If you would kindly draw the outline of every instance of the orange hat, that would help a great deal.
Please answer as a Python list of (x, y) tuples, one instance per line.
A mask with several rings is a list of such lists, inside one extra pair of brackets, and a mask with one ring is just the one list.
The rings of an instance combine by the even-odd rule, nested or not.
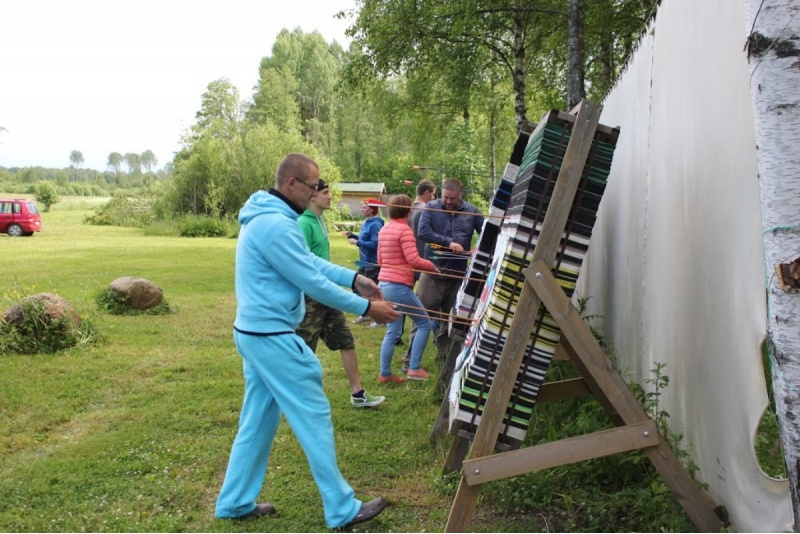
[(372, 207), (384, 207), (388, 205), (384, 202), (380, 200), (372, 198), (366, 198), (361, 202), (367, 204)]

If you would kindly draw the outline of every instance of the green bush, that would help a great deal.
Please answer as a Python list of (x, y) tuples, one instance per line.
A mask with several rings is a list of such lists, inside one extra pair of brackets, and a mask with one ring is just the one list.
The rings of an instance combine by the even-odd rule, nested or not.
[(84, 224), (106, 226), (144, 227), (152, 220), (152, 214), (150, 208), (150, 203), (147, 198), (122, 195), (114, 195), (109, 202), (97, 208), (93, 214), (88, 216), (84, 220)]
[(108, 289), (99, 290), (95, 295), (95, 301), (99, 309), (113, 315), (164, 315), (174, 313), (175, 309), (165, 299), (159, 304), (147, 310), (139, 310), (129, 306), (126, 302), (126, 298), (121, 297), (116, 293)]
[(36, 202), (43, 205), (45, 212), (49, 212), (52, 205), (58, 203), (60, 200), (56, 185), (50, 181), (44, 180), (36, 183), (34, 190), (35, 198)]
[(179, 225), (179, 232), (182, 237), (219, 237), (228, 235), (228, 227), (225, 221), (217, 218), (201, 216), (186, 216)]
[(81, 323), (80, 327), (76, 327), (68, 318), (50, 318), (40, 302), (35, 300), (24, 300), (18, 303), (22, 312), (22, 321), (18, 325), (7, 323), (0, 318), (0, 354), (15, 353), (29, 354), (46, 353), (54, 353), (74, 346), (87, 344), (96, 339), (96, 330), (91, 319), (84, 319)]

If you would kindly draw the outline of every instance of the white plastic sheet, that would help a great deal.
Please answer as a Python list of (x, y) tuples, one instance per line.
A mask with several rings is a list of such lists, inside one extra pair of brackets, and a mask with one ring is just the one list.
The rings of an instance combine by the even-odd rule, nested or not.
[(735, 531), (791, 531), (792, 518), (787, 482), (771, 479), (762, 472), (754, 456), (753, 437), (768, 400), (759, 350), (766, 328), (763, 255), (755, 139), (744, 44), (747, 31), (742, 3), (728, 0), (663, 0), (655, 23), (643, 39), (626, 73), (604, 102), (601, 123), (622, 128), (612, 170), (577, 293), (591, 297), (588, 311), (605, 316), (600, 329), (617, 349), (621, 368), (632, 370), (637, 381), (643, 383), (657, 363), (663, 363), (670, 381), (663, 398), (671, 428), (686, 435), (683, 447), (690, 450), (713, 499), (728, 508)]

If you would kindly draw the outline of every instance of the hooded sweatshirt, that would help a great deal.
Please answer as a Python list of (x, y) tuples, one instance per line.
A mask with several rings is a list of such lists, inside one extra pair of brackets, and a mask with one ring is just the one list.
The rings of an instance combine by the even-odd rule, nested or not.
[(299, 214), (277, 191), (258, 191), (249, 198), (239, 213), (240, 231), (236, 250), (235, 283), (237, 310), (234, 326), (241, 331), (253, 333), (293, 333), (305, 315), (304, 292), (315, 300), (328, 306), (359, 315), (368, 313), (369, 301), (340, 287), (353, 285), (355, 278), (354, 272), (321, 259), (310, 252), (297, 223)]

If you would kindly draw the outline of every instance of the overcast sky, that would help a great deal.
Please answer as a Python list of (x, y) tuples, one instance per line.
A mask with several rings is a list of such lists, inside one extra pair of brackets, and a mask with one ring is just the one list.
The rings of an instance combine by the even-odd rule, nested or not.
[(82, 151), (86, 167), (105, 171), (109, 153), (154, 151), (161, 169), (178, 149), (181, 136), (192, 123), (209, 82), (226, 77), (239, 89), (241, 98), (251, 99), (261, 58), (269, 55), (279, 30), (300, 27), (306, 32), (319, 31), (328, 42), (335, 40), (345, 47), (349, 41), (344, 34), (349, 22), (333, 18), (336, 11), (353, 9), (355, 0), (229, 0), (213, 2), (167, 0), (0, 0), (0, 126), (8, 131), (0, 131), (0, 167), (42, 166), (52, 168), (69, 168), (71, 151)]

